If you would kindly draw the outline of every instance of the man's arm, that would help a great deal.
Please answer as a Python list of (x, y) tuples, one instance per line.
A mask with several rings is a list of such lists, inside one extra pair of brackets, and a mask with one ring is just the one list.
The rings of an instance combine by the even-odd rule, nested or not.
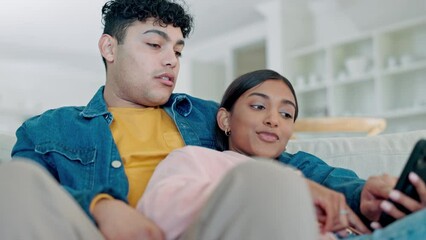
[(99, 229), (106, 239), (128, 240), (164, 240), (164, 234), (154, 223), (139, 212), (132, 208), (127, 204), (119, 200), (111, 199), (101, 199), (94, 207), (92, 213)]

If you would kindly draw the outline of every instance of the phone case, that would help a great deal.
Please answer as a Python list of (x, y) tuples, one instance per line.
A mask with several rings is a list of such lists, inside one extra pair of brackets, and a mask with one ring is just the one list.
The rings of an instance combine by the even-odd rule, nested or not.
[[(421, 138), (416, 144), (402, 172), (395, 187), (398, 190), (418, 201), (420, 200), (417, 192), (415, 188), (411, 183), (408, 178), (409, 172), (414, 172), (419, 175), (422, 180), (426, 182), (426, 140)], [(379, 219), (379, 222), (383, 228), (384, 227), (396, 220), (396, 219), (383, 212), (382, 213)], [(388, 201), (392, 202), (396, 207), (408, 215), (412, 212), (401, 205), (393, 202), (392, 200), (388, 199)]]

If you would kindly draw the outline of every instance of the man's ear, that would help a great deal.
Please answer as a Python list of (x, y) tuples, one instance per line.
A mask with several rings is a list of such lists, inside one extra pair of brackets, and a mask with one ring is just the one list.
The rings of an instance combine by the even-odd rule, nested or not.
[(217, 122), (220, 129), (224, 131), (230, 130), (230, 112), (228, 112), (225, 108), (221, 107), (218, 111), (217, 116)]
[(113, 62), (114, 58), (116, 44), (116, 40), (111, 36), (107, 34), (103, 34), (100, 38), (98, 44), (99, 49), (101, 54), (106, 61), (109, 62)]

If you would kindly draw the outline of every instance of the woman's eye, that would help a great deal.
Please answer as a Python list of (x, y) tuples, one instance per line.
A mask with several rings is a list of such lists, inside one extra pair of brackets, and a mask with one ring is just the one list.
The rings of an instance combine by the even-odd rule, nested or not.
[(175, 52), (176, 57), (179, 57), (177, 58), (182, 57), (182, 53), (178, 51)]
[(286, 112), (281, 112), (281, 116), (282, 114), (283, 118), (288, 119), (293, 119), (293, 117), (290, 113)]
[(262, 110), (266, 108), (262, 105), (257, 105), (253, 104), (255, 105), (251, 105), (251, 109), (252, 108), (256, 110)]

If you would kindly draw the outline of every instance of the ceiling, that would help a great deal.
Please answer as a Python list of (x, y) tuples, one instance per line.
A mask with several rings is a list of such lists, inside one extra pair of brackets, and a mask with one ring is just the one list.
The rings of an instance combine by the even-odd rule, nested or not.
[[(98, 55), (97, 41), (102, 30), (100, 10), (106, 0), (23, 0), (19, 1), (13, 0), (2, 0), (2, 6), (0, 10), (0, 46), (1, 58), (22, 58), (35, 57), (52, 58), (54, 54), (62, 53), (71, 58), (83, 55)], [(254, 6), (263, 2), (267, 2), (272, 0), (188, 0), (187, 4), (190, 12), (195, 16), (195, 29), (189, 40), (192, 44), (196, 44), (204, 40), (229, 31), (238, 27), (256, 22), (262, 17), (255, 11)]]
[(190, 10), (193, 14), (195, 19), (195, 29), (190, 38), (191, 43), (196, 44), (200, 43), (202, 40), (206, 40), (218, 35), (227, 33), (235, 29), (255, 23), (262, 20), (262, 16), (256, 9), (257, 6), (264, 3), (274, 1), (272, 0), (187, 0), (187, 2), (190, 6)]

